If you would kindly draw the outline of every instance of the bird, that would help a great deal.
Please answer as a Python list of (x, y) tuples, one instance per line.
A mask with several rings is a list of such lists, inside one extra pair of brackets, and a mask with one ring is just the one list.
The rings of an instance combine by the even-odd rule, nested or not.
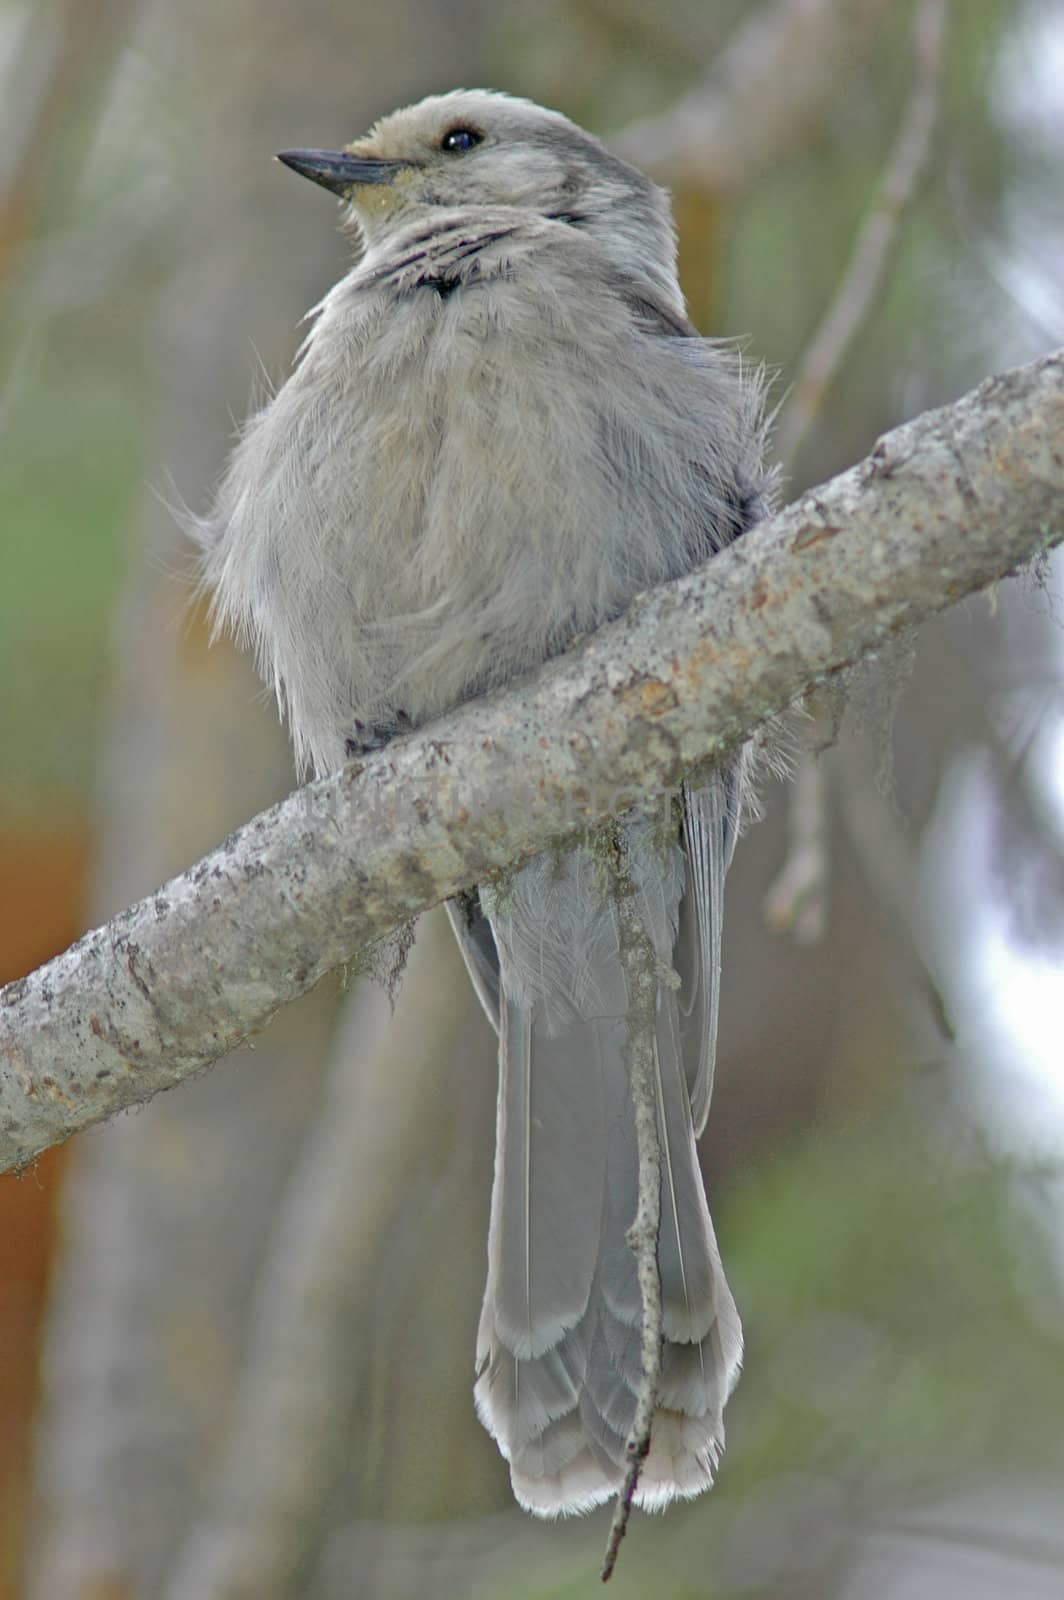
[[(243, 428), (211, 507), (195, 528), (216, 624), (251, 649), (288, 722), (301, 772), (324, 774), (538, 668), (586, 633), (623, 614), (635, 595), (704, 563), (766, 514), (763, 380), (730, 342), (699, 337), (684, 310), (669, 197), (657, 184), (559, 112), (492, 90), (453, 90), (392, 113), (342, 149), (287, 149), (278, 160), (339, 197), (355, 261), (315, 308), (292, 373)], [(616, 906), (592, 837), (536, 857), (502, 882), (474, 886), (447, 906), (469, 973), (499, 1042), (497, 1141), (474, 1388), (476, 1411), (506, 1457), (517, 1502), (543, 1518), (586, 1511), (619, 1492), (642, 1373), (640, 1291), (628, 1233), (637, 1205), (637, 1147), (627, 1060), (629, 1006)], [(634, 1503), (652, 1511), (710, 1487), (724, 1444), (723, 1411), (742, 1362), (741, 1325), (720, 1259), (695, 1145), (709, 1111), (717, 1031), (723, 888), (749, 788), (743, 752), (718, 770), (690, 778), (663, 818), (635, 808), (615, 824), (627, 880), (659, 971), (652, 1029), (661, 1160), (660, 1274), (664, 1330), (660, 1390)]]

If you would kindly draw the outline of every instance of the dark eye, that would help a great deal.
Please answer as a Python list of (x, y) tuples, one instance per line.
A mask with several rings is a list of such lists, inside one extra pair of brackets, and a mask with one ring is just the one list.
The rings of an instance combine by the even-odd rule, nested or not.
[(440, 149), (452, 153), (459, 153), (469, 150), (482, 141), (482, 135), (474, 130), (466, 127), (455, 127), (445, 133), (440, 142)]

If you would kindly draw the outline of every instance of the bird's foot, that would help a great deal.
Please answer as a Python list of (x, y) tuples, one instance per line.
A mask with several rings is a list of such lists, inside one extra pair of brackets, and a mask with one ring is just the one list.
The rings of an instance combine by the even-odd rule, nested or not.
[(348, 759), (358, 758), (383, 749), (394, 737), (411, 731), (413, 726), (410, 718), (404, 710), (397, 710), (391, 721), (366, 724), (356, 719), (353, 724), (353, 733), (345, 739), (345, 751)]

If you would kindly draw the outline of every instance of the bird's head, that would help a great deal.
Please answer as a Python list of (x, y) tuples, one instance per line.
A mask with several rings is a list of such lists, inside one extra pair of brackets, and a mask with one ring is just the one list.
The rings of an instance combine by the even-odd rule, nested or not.
[(612, 154), (597, 140), (562, 115), (524, 100), (485, 90), (460, 90), (429, 98), (380, 119), (366, 136), (337, 151), (304, 149), (281, 152), (277, 159), (341, 197), (366, 245), (384, 242), (389, 233), (437, 209), (513, 207), (561, 221), (594, 235), (621, 268), (645, 277), (665, 277), (674, 292), (674, 237), (667, 195), (648, 178)]

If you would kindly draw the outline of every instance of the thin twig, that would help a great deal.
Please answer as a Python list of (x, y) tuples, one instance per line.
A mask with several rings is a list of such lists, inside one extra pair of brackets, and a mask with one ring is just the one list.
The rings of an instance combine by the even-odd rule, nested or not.
[(765, 896), (764, 913), (766, 923), (774, 932), (792, 932), (797, 944), (810, 945), (822, 939), (826, 928), (830, 871), (830, 852), (828, 840), (826, 772), (820, 751), (803, 751), (798, 761), (789, 798), (787, 818), (788, 847), (784, 863)]
[(623, 837), (618, 837), (614, 854), (613, 887), (618, 926), (618, 946), (628, 996), (626, 1016), (629, 1081), (636, 1131), (638, 1163), (638, 1197), (635, 1217), (626, 1236), (635, 1257), (641, 1302), (641, 1377), (634, 1416), (625, 1446), (626, 1468), (622, 1485), (617, 1495), (601, 1571), (603, 1583), (611, 1577), (627, 1527), (640, 1474), (650, 1450), (652, 1425), (660, 1389), (663, 1335), (663, 1305), (658, 1250), (661, 1210), (661, 1150), (658, 1120), (655, 1056), (655, 1033), (660, 967), (652, 937), (639, 915), (635, 891), (624, 855)]
[(930, 160), (938, 106), (943, 62), (948, 0), (920, 0), (913, 22), (914, 83), (902, 112), (895, 141), (887, 162), (875, 207), (860, 228), (848, 266), (834, 297), (804, 353), (793, 390), (782, 411), (777, 430), (777, 449), (785, 473), (789, 473), (809, 432), (821, 412), (855, 335), (868, 317), (899, 239), (900, 222), (916, 193)]
[(841, 768), (837, 785), (843, 822), (861, 871), (896, 933), (901, 935), (900, 946), (912, 968), (938, 1034), (949, 1043), (956, 1038), (928, 929), (922, 918), (918, 863), (888, 800), (876, 782), (860, 744), (850, 739), (839, 753)]
[(841, 71), (850, 74), (871, 48), (879, 22), (890, 10), (891, 0), (769, 0), (745, 16), (717, 54), (701, 83), (661, 114), (637, 119), (609, 141), (619, 154), (670, 182), (717, 194), (742, 189), (774, 163), (791, 155), (815, 127), (835, 94)]

